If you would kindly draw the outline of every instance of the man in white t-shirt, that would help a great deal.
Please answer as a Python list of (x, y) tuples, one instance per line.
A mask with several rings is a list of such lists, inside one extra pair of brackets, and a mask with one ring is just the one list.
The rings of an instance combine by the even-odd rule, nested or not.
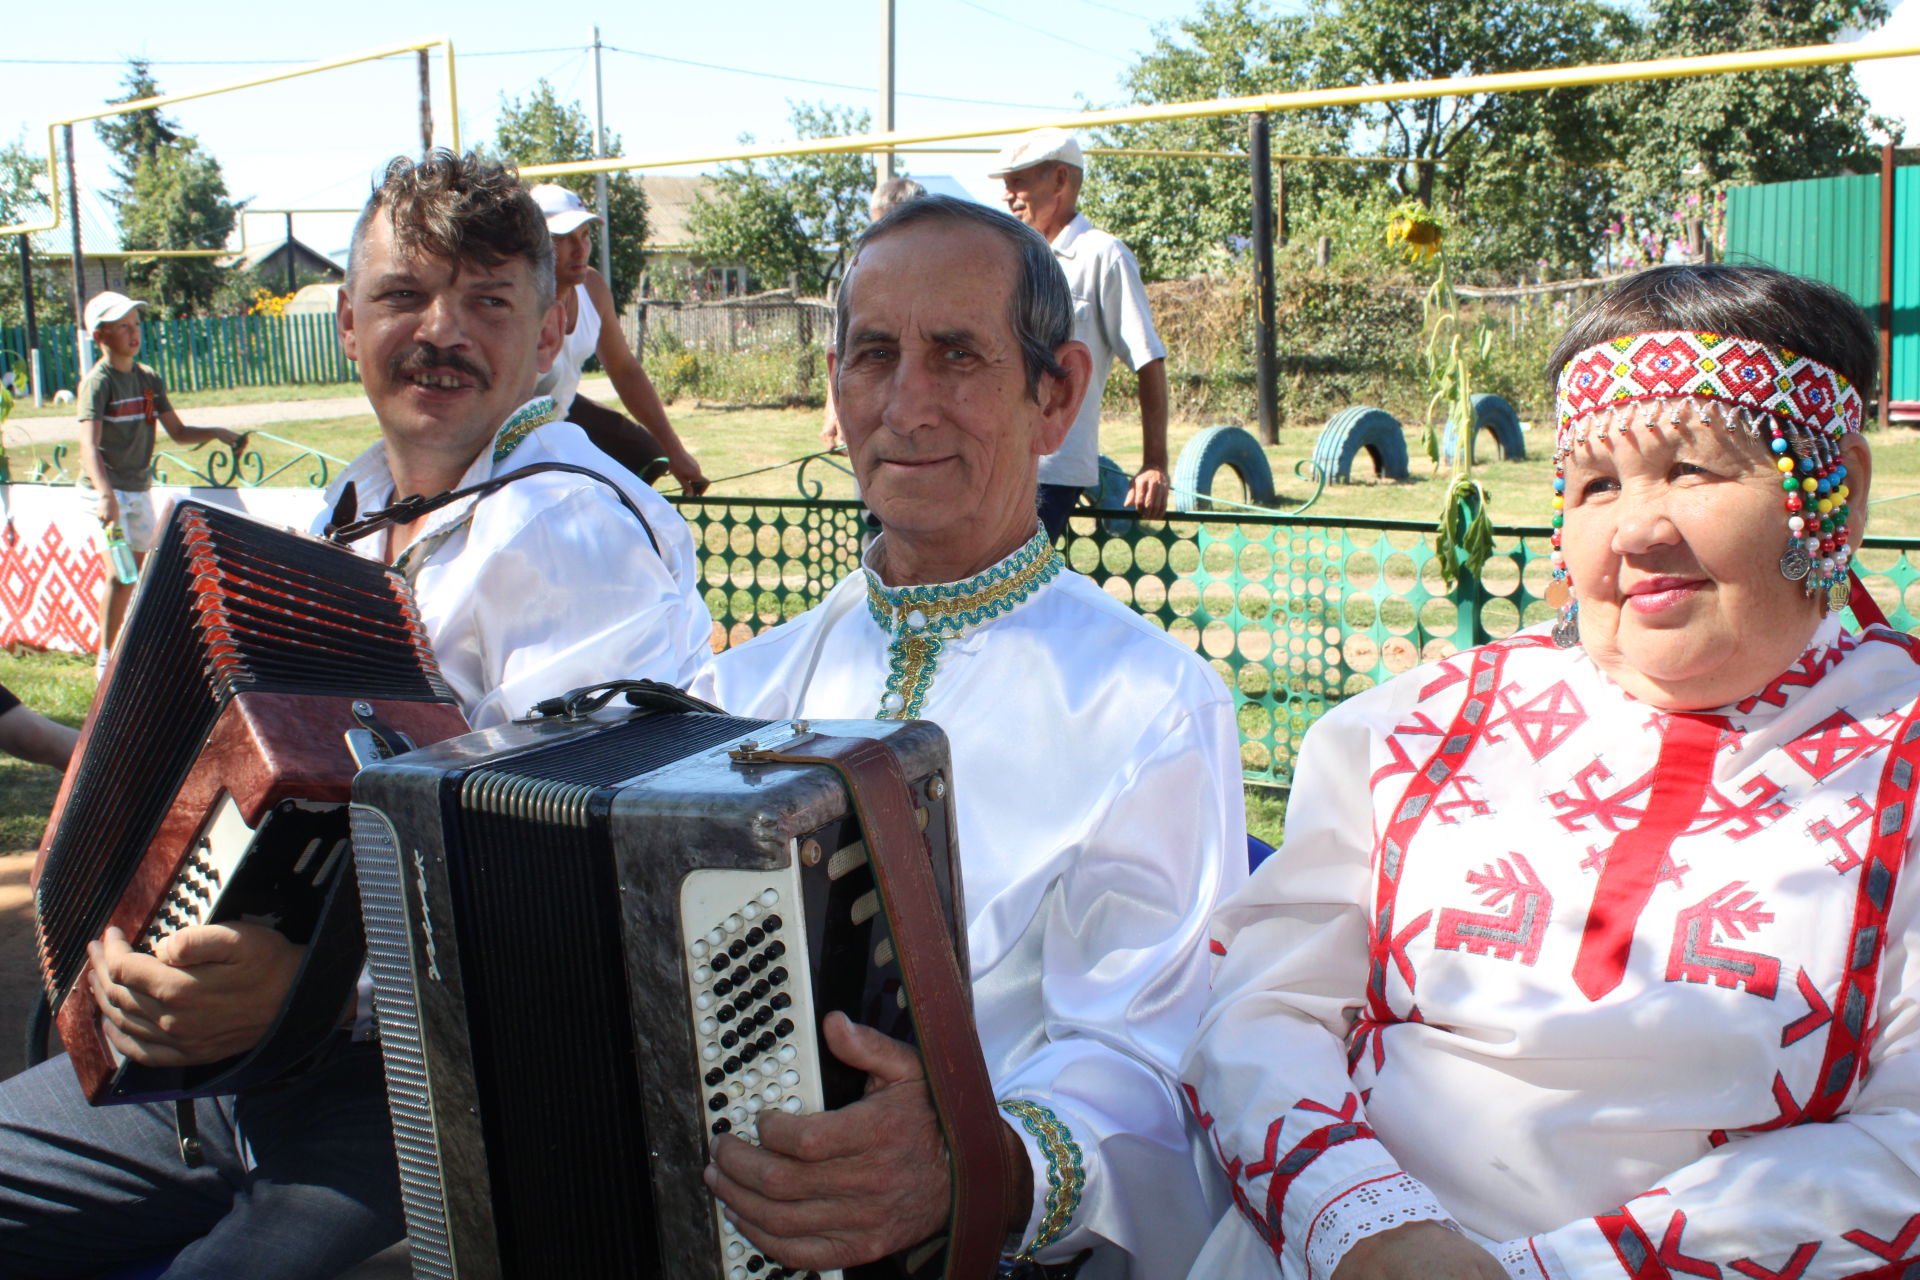
[[(593, 225), (601, 220), (574, 192), (556, 184), (538, 184), (528, 190), (544, 216), (553, 242), (557, 298), (563, 314), (563, 343), (552, 364), (536, 381), (536, 394), (552, 396), (563, 417), (585, 431), (593, 445), (645, 479), (654, 480), (661, 459), (686, 493), (697, 496), (710, 484), (668, 420), (663, 403), (635, 352), (625, 342), (609, 283), (591, 266)], [(578, 393), (583, 364), (595, 355), (632, 420)]]
[(1020, 136), (1001, 151), (989, 176), (1003, 179), (1008, 210), (1048, 240), (1066, 275), (1074, 302), (1074, 339), (1088, 346), (1093, 358), (1092, 379), (1075, 421), (1062, 447), (1040, 461), (1039, 500), (1041, 519), (1051, 538), (1058, 540), (1078, 493), (1099, 480), (1099, 422), (1104, 389), (1113, 358), (1118, 354), (1137, 375), (1143, 444), (1142, 462), (1130, 485), (1125, 504), (1152, 518), (1164, 516), (1169, 492), (1167, 445), (1168, 398), (1164, 348), (1153, 326), (1137, 262), (1125, 243), (1093, 226), (1076, 208), (1086, 162), (1075, 135), (1060, 129), (1042, 129)]

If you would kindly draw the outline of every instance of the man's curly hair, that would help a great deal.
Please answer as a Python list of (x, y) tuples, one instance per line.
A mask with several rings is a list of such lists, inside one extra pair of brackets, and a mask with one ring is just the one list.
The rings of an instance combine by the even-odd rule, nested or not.
[(511, 165), (494, 164), (473, 152), (462, 157), (438, 148), (419, 162), (400, 156), (391, 160), (354, 226), (349, 255), (349, 279), (355, 274), (364, 238), (376, 215), (387, 215), (397, 250), (404, 255), (423, 255), (489, 270), (512, 258), (526, 259), (542, 306), (552, 303), (555, 293), (553, 247), (545, 220)]

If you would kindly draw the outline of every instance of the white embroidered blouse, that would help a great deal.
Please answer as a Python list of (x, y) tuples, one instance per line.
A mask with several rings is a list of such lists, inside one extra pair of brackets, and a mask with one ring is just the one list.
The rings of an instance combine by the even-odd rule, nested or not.
[(1712, 714), (1661, 713), (1624, 695), (1578, 650), (1558, 651), (1538, 629), (1408, 673), (1326, 715), (1306, 740), (1282, 848), (1216, 917), (1214, 997), (1183, 1074), (1240, 1206), (1219, 1226), (1192, 1274), (1326, 1279), (1356, 1239), (1417, 1218), (1452, 1219), (1519, 1277), (1887, 1278), (1920, 1276), (1920, 875), (1910, 874), (1920, 760), (1920, 641), (1880, 628), (1854, 637), (1829, 618), (1799, 662), (1757, 694)]

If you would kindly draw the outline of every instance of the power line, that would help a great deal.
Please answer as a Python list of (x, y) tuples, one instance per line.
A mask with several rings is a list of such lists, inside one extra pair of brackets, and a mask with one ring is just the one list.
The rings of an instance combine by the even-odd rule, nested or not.
[(1080, 42), (989, 8), (972, 0), (960, 0), (967, 6), (988, 15), (1056, 41), (1117, 62), (1126, 62), (1125, 58)]
[[(605, 44), (605, 50), (651, 60), (766, 79), (862, 93), (876, 93), (875, 86), (834, 82), (699, 61), (655, 53), (633, 50)], [(1056, 104), (1040, 104), (989, 100), (912, 92), (896, 90), (898, 96), (944, 102), (1051, 111), (1065, 111), (1074, 109)]]
[[(255, 58), (251, 59), (138, 59), (150, 67), (191, 66), (258, 66), (305, 65), (313, 59), (280, 59)], [(0, 65), (89, 66), (124, 67), (133, 59), (100, 60), (33, 58), (0, 58)], [(458, 59), (521, 56), (575, 51), (582, 46), (558, 46), (545, 48), (459, 52)], [(413, 56), (409, 54), (394, 54), (395, 58)]]

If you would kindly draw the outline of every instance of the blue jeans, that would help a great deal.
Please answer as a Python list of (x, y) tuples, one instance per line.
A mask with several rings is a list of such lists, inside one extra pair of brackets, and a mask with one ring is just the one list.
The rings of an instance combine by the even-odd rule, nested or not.
[(178, 1152), (172, 1103), (89, 1107), (64, 1055), (0, 1083), (0, 1276), (52, 1280), (87, 1276), (179, 1251), (164, 1280), (326, 1280), (403, 1237), (405, 1225), (378, 1046), (341, 1041), (309, 1072), (287, 1083), (195, 1103), (204, 1164), (189, 1169)]

